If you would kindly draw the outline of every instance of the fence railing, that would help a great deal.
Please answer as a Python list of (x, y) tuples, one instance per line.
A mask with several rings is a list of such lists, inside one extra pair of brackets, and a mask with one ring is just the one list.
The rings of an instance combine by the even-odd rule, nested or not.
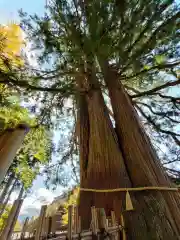
[(91, 207), (91, 223), (89, 229), (83, 230), (81, 228), (81, 218), (78, 213), (78, 207), (74, 206), (69, 206), (68, 211), (68, 224), (66, 228), (62, 228), (58, 227), (58, 230), (54, 227), (58, 225), (52, 221), (52, 217), (46, 217), (46, 211), (47, 207), (45, 204), (41, 209), (39, 218), (38, 219), (35, 231), (33, 232), (27, 231), (28, 227), (28, 220), (26, 220), (23, 226), (21, 233), (13, 233), (12, 238), (13, 240), (17, 239), (22, 240), (26, 240), (30, 239), (35, 240), (43, 240), (47, 239), (54, 240), (61, 240), (66, 239), (70, 240), (75, 239), (79, 239), (81, 238), (86, 240), (94, 238), (94, 236), (100, 236), (104, 238), (108, 238), (111, 237), (111, 239), (116, 240), (120, 239), (125, 240), (126, 236), (125, 229), (123, 225), (123, 218), (120, 226), (116, 220), (114, 211), (112, 211), (110, 217), (106, 217), (105, 210), (100, 208)]

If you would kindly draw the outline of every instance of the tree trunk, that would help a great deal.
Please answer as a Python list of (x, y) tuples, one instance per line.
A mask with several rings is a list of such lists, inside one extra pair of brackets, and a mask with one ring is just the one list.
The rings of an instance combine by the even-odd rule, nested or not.
[(0, 218), (3, 213), (5, 209), (5, 208), (7, 205), (10, 198), (11, 194), (13, 191), (18, 180), (19, 179), (15, 179), (15, 180), (10, 189), (6, 198), (6, 200), (5, 198), (3, 202), (2, 200), (2, 205), (0, 211)]
[(12, 175), (8, 178), (7, 182), (4, 187), (1, 193), (0, 198), (0, 204), (2, 204), (6, 196), (11, 185), (14, 178), (14, 176)]
[[(130, 187), (131, 185), (127, 175), (122, 156), (119, 150), (118, 142), (103, 99), (100, 89), (91, 89), (86, 96), (81, 97), (81, 104), (79, 105), (80, 117), (80, 145), (81, 173), (80, 171), (81, 178), (80, 187), (83, 188), (106, 189), (112, 189), (120, 187)], [(104, 208), (107, 215), (110, 215), (111, 209), (115, 210), (116, 214), (120, 219), (120, 211), (123, 205), (124, 205), (125, 193), (96, 193), (80, 191), (80, 201), (79, 205), (80, 215), (82, 219), (82, 229), (89, 229), (91, 219), (90, 212), (91, 206), (95, 206), (98, 208)]]
[(27, 129), (26, 127), (22, 126), (21, 126), (14, 130), (5, 130), (3, 134), (0, 137), (0, 185), (3, 180), (5, 176), (7, 171), (11, 164), (15, 156), (17, 151), (21, 145), (24, 139)]
[[(78, 100), (78, 113), (79, 129), (79, 133), (78, 131), (79, 137), (79, 145), (80, 165), (80, 186), (83, 187), (86, 180), (86, 175), (87, 177), (86, 171), (88, 166), (89, 138), (89, 120), (88, 109), (85, 95), (80, 95)], [(81, 217), (82, 217), (86, 214), (88, 216), (90, 216), (91, 212), (90, 208), (88, 208), (86, 207), (86, 203), (84, 200), (84, 198), (88, 198), (88, 194), (87, 193), (83, 193), (83, 197), (81, 193), (80, 196), (80, 203), (79, 212)], [(86, 228), (86, 225), (82, 224), (84, 225), (82, 226)], [(89, 223), (90, 222), (86, 223), (88, 225)]]
[(14, 216), (13, 220), (10, 230), (8, 234), (8, 236), (7, 240), (11, 240), (12, 239), (12, 235), (17, 221), (18, 219), (19, 214), (21, 209), (21, 207), (23, 203), (23, 199), (19, 199), (21, 200), (18, 200), (18, 205), (16, 210), (15, 217)]
[[(106, 65), (103, 69), (106, 84), (108, 88), (114, 115), (119, 143), (124, 159), (127, 170), (132, 183), (133, 187), (152, 186), (163, 186), (170, 187), (171, 185), (150, 142), (150, 141), (140, 123), (136, 112), (132, 105), (131, 101), (120, 82), (119, 82), (117, 74)], [(139, 212), (139, 216), (144, 216), (144, 227), (143, 229), (138, 226), (135, 227), (139, 228), (136, 230), (130, 225), (129, 220), (132, 214), (126, 213), (126, 223), (129, 239), (165, 239), (179, 239), (180, 233), (180, 214), (176, 199), (174, 199), (179, 197), (179, 194), (175, 192), (160, 192), (144, 191), (142, 192), (136, 192), (134, 195), (136, 199), (142, 207), (143, 212)], [(148, 232), (148, 236), (143, 235), (144, 231)], [(136, 213), (139, 209), (135, 209)]]
[(8, 217), (7, 221), (3, 230), (1, 234), (0, 240), (10, 240), (11, 238), (12, 233), (16, 222), (23, 202), (22, 198), (24, 191), (24, 187), (22, 186), (17, 199), (14, 201), (13, 206)]
[[(89, 117), (87, 103), (85, 94), (81, 94), (78, 99), (77, 107), (78, 109), (78, 126), (79, 124), (78, 133), (79, 142), (80, 160), (80, 180), (82, 183), (85, 176), (88, 163), (88, 159), (89, 143)], [(81, 89), (82, 87), (82, 85), (80, 81), (79, 82), (78, 84)]]

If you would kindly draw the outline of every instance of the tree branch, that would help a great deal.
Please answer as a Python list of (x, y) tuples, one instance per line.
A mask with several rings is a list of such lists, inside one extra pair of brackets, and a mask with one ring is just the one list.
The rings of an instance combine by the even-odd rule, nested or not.
[(127, 85), (124, 85), (125, 88), (131, 91), (132, 91), (137, 94), (138, 94), (142, 93), (140, 92), (134, 88)]
[[(175, 120), (168, 116), (168, 112), (156, 112), (151, 108), (152, 107), (147, 104), (142, 102), (136, 102), (136, 103), (144, 106), (148, 108), (152, 114), (153, 113), (155, 115), (161, 116), (162, 117), (166, 117), (167, 118), (174, 123), (180, 123), (180, 121)], [(173, 111), (170, 112), (173, 113)], [(179, 115), (178, 112), (177, 115)]]
[(175, 162), (180, 161), (180, 157), (179, 159), (177, 159), (163, 163), (163, 165), (165, 165), (170, 164)]
[(123, 75), (121, 76), (121, 80), (124, 80), (134, 78), (139, 76), (143, 74), (151, 71), (156, 69), (160, 70), (168, 68), (172, 68), (180, 64), (180, 61), (176, 61), (176, 62), (164, 64), (161, 64), (153, 66), (148, 69), (144, 69), (141, 71), (137, 73), (133, 74), (129, 76), (125, 76)]
[(180, 111), (180, 107), (178, 105), (180, 102), (180, 97), (175, 97), (164, 95), (160, 93), (156, 93), (162, 98), (166, 98), (165, 99), (169, 100), (169, 102), (172, 102), (175, 107)]
[[(12, 87), (13, 86), (19, 86), (17, 87), (23, 88), (27, 90), (37, 91), (50, 92), (54, 92), (63, 94), (67, 92), (67, 88), (66, 91), (64, 87), (62, 88), (52, 88), (46, 87), (34, 86), (30, 84), (26, 81), (20, 80), (22, 81), (16, 80), (14, 80), (11, 75), (9, 78), (4, 73), (3, 75), (0, 71), (0, 79), (1, 77), (0, 83), (2, 83), (6, 85), (8, 85)], [(2, 80), (3, 79), (5, 80)]]
[(177, 138), (180, 137), (180, 134), (178, 134), (174, 132), (166, 130), (160, 128), (160, 126), (155, 123), (150, 116), (147, 116), (141, 108), (137, 105), (136, 106), (136, 107), (141, 114), (154, 128), (155, 130), (156, 128), (156, 131), (166, 134), (171, 136), (176, 143), (176, 144), (180, 146), (180, 140)]
[(139, 94), (133, 95), (132, 94), (131, 98), (135, 98), (149, 95), (153, 95), (155, 92), (159, 91), (168, 87), (175, 86), (180, 84), (180, 79), (179, 79), (175, 81), (171, 81), (164, 84), (160, 86), (154, 88), (147, 91), (141, 92)]
[(145, 51), (150, 50), (152, 50), (153, 43), (154, 43), (158, 34), (162, 32), (164, 28), (165, 28), (169, 25), (174, 23), (178, 18), (179, 20), (180, 14), (180, 12), (177, 12), (177, 13), (169, 18), (156, 28), (154, 32), (153, 31), (151, 35), (148, 39), (142, 46), (142, 47), (135, 52), (131, 57), (129, 63), (125, 66), (123, 70), (128, 68), (127, 67), (133, 62), (133, 60), (142, 55)]
[(140, 33), (139, 35), (134, 42), (128, 49), (126, 52), (128, 54), (129, 52), (133, 52), (132, 51), (137, 44), (138, 43), (140, 42), (143, 37), (144, 37), (146, 32), (149, 30), (152, 25), (152, 23), (158, 16), (158, 20), (159, 18), (164, 11), (168, 8), (171, 3), (169, 5), (169, 3), (167, 4), (163, 4), (159, 7), (158, 11), (154, 11), (156, 12), (148, 19), (144, 28)]
[(171, 172), (177, 176), (180, 176), (180, 171), (173, 169), (165, 167), (166, 170)]
[(157, 94), (162, 98), (168, 99), (173, 102), (179, 102), (180, 104), (180, 97), (174, 97), (166, 95), (164, 95), (160, 93)]

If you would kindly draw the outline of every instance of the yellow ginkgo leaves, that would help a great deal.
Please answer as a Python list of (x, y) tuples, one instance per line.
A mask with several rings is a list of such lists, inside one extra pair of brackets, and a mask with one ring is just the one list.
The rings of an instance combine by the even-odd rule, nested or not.
[(21, 66), (23, 65), (23, 61), (21, 57), (20, 56), (22, 47), (25, 45), (23, 38), (23, 32), (20, 27), (19, 25), (13, 23), (5, 26), (4, 25), (0, 25), (0, 68), (4, 70), (7, 70), (7, 64), (11, 65), (11, 67), (16, 67)]

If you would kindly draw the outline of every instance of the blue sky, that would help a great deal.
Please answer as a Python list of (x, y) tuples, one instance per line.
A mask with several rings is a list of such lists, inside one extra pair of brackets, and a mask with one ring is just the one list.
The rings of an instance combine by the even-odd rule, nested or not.
[(46, 0), (0, 0), (0, 23), (6, 23), (10, 21), (19, 21), (18, 12), (18, 10), (22, 8), (23, 10), (29, 12), (27, 13), (33, 14), (31, 13), (43, 14)]

